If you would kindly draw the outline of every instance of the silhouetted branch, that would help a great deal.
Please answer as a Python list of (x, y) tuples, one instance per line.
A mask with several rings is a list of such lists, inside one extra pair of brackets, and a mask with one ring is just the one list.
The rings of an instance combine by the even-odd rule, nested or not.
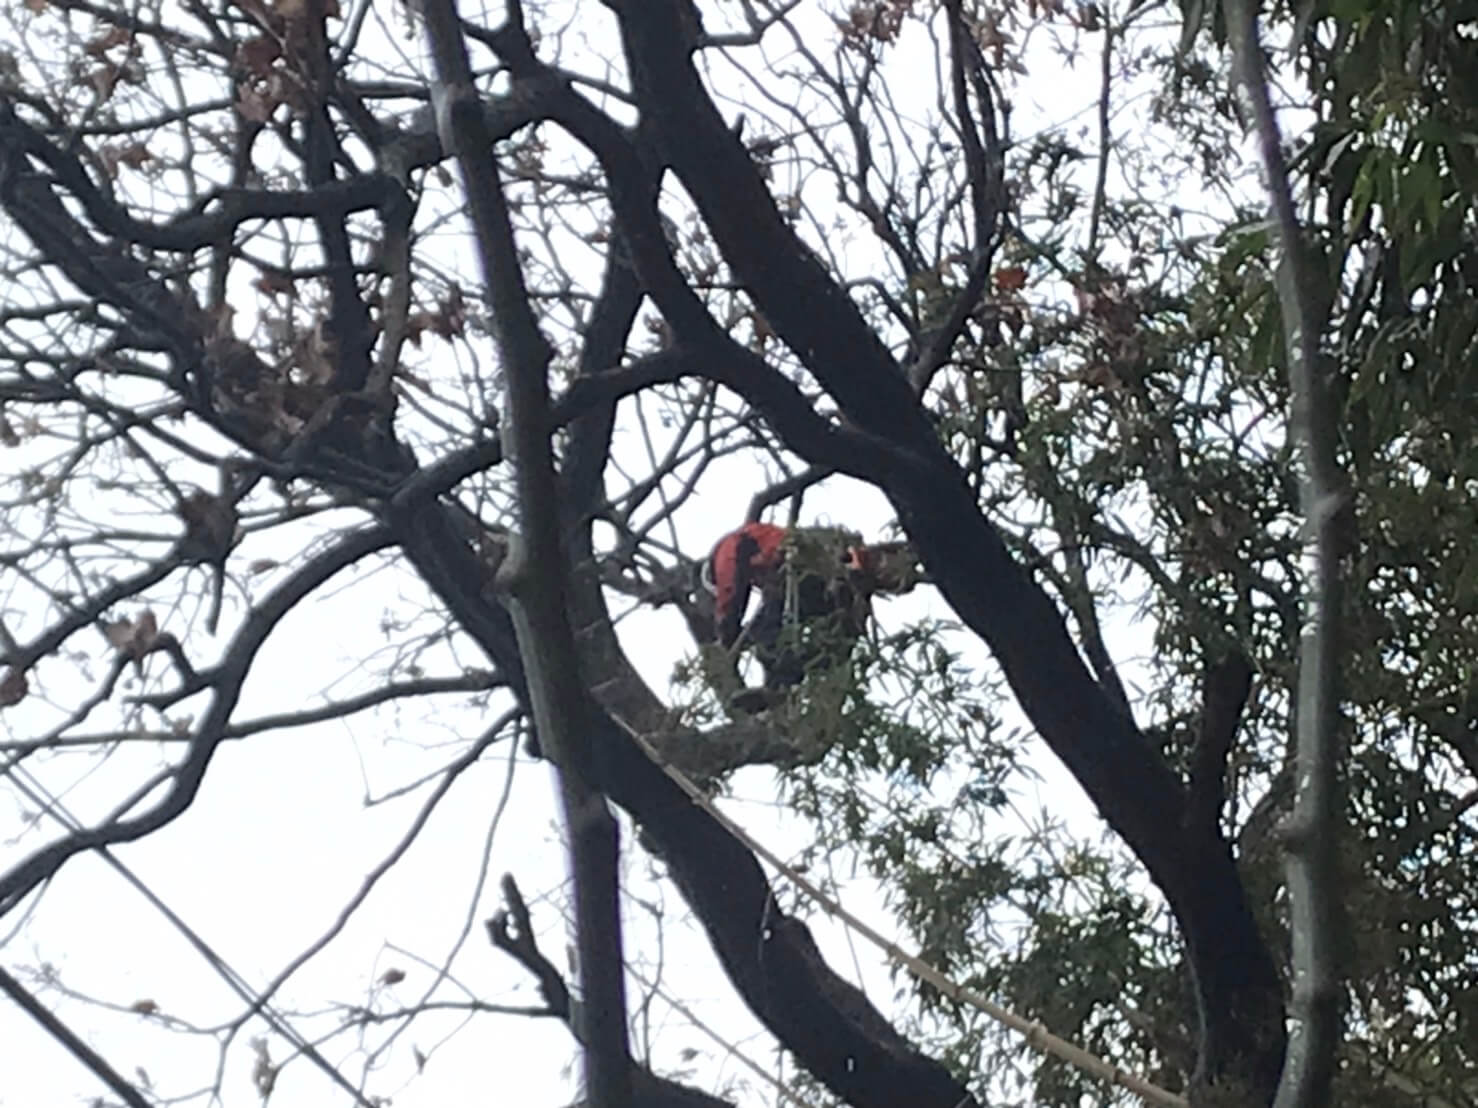
[(95, 1075), (130, 1108), (154, 1108), (144, 1096), (100, 1055), (17, 980), (0, 966), (0, 989), (41, 1026), (65, 1049)]
[(97, 827), (81, 829), (36, 851), (0, 875), (0, 917), (9, 912), (38, 885), (54, 876), (69, 859), (80, 853), (116, 843), (134, 841), (170, 823), (189, 808), (197, 793), (215, 751), (225, 736), (227, 724), (255, 655), (272, 630), (297, 604), (336, 573), (392, 541), (385, 529), (373, 528), (347, 534), (310, 559), (257, 606), (244, 621), (221, 662), (210, 674), (214, 695), (198, 725), (183, 760), (170, 772), (174, 780), (162, 799), (143, 815), (132, 818), (116, 818)]
[(1226, 799), (1227, 758), (1234, 743), (1244, 707), (1252, 687), (1253, 671), (1247, 657), (1238, 650), (1209, 663), (1204, 676), (1197, 734), (1190, 752), (1188, 795), (1186, 814), (1187, 825), (1200, 833), (1210, 833), (1217, 828)]
[(505, 873), (500, 885), (507, 908), (498, 910), (485, 924), (492, 944), (512, 957), (534, 976), (550, 1013), (565, 1022), (577, 1039), (583, 1040), (569, 992), (562, 975), (539, 950), (527, 907), (513, 877)]
[(1319, 1108), (1328, 1103), (1342, 1031), (1343, 982), (1339, 961), (1341, 900), (1337, 848), (1342, 813), (1337, 778), (1344, 755), (1339, 705), (1340, 617), (1343, 600), (1342, 562), (1347, 552), (1342, 519), (1352, 510), (1348, 483), (1337, 460), (1338, 411), (1326, 388), (1327, 362), (1322, 350), (1329, 314), (1324, 275), (1308, 262), (1308, 243), (1296, 213), (1276, 117), (1269, 96), (1258, 29), (1258, 7), (1249, 0), (1234, 0), (1227, 11), (1227, 25), (1241, 87), (1251, 108), (1252, 130), (1260, 148), (1280, 255), (1275, 277), (1281, 313), (1291, 400), (1289, 435), (1299, 455), (1299, 498), (1304, 528), (1304, 605), (1297, 688), (1295, 801), (1285, 828), (1291, 920), (1294, 1028), (1275, 1103), (1276, 1108)]
[[(947, 358), (971, 317), (978, 309), (992, 271), (1007, 195), (1004, 183), (1004, 143), (996, 125), (996, 97), (981, 50), (957, 0), (945, 5), (949, 29), (951, 88), (971, 197), (973, 239), (969, 272), (944, 321), (928, 335), (906, 376), (916, 393), (922, 393)], [(979, 108), (979, 123), (970, 107), (970, 93), (973, 89)]]
[[(591, 727), (584, 714), (587, 700), (566, 601), (568, 569), (553, 461), (547, 374), (553, 352), (540, 330), (528, 296), (490, 134), (485, 127), (452, 0), (427, 0), (422, 9), (439, 80), (433, 91), (441, 134), (454, 150), (463, 175), (467, 201), (476, 236), (507, 389), (507, 442), (515, 458), (514, 479), (522, 534), (499, 573), (511, 595), (518, 643), (526, 665), (530, 709), (541, 741), (559, 775), (574, 887), (576, 938), (586, 1017), (582, 1022), (586, 1086), (595, 1108), (626, 1108), (632, 1102), (619, 899), (619, 829), (594, 779)], [(522, 25), (521, 7), (511, 2), (501, 35), (518, 53), (531, 49)]]
[[(538, 948), (527, 907), (512, 876), (504, 875), (501, 885), (507, 908), (498, 910), (485, 924), (492, 944), (512, 957), (535, 977), (549, 1013), (561, 1019), (579, 1042), (584, 1042), (580, 1007), (572, 1001), (563, 977)], [(734, 1108), (730, 1103), (655, 1074), (647, 1067), (633, 1061), (631, 1065), (632, 1108)]]

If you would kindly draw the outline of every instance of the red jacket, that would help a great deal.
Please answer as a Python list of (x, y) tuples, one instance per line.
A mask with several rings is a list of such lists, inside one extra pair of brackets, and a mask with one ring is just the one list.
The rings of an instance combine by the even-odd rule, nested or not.
[(750, 522), (723, 537), (715, 547), (710, 557), (709, 570), (715, 598), (714, 620), (718, 639), (726, 647), (737, 641), (751, 589), (756, 586), (763, 587), (780, 569), (784, 560), (783, 544), (788, 533), (786, 528), (760, 522)]

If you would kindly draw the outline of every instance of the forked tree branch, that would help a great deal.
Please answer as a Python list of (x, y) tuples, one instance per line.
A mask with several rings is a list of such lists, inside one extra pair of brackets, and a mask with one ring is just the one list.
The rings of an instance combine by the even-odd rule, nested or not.
[[(572, 999), (562, 975), (538, 947), (528, 908), (512, 876), (504, 875), (501, 884), (506, 907), (497, 911), (485, 924), (491, 943), (514, 959), (534, 976), (550, 1013), (563, 1021), (578, 1041), (585, 1042), (580, 1006)], [(631, 1067), (632, 1089), (632, 1108), (734, 1108), (730, 1102), (713, 1097), (697, 1089), (660, 1077), (648, 1067), (633, 1061)], [(591, 1101), (580, 1101), (570, 1108), (585, 1108)]]

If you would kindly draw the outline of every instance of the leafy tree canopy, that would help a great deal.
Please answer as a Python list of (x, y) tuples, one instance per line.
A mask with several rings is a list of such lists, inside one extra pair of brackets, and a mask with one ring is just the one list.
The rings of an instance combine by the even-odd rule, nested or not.
[[(1307, 572), (1277, 253), (1228, 52), (1234, 5), (945, 1), (527, 4), (496, 12), (311, 0), (31, 0), (7, 7), (0, 63), (0, 436), (5, 448), (0, 765), (16, 805), (0, 887), (5, 989), (130, 1104), (183, 1096), (195, 1077), (152, 1085), (48, 1012), (71, 990), (26, 920), (85, 855), (158, 835), (210, 797), (229, 743), (256, 743), (271, 729), (455, 718), (452, 756), (427, 740), (402, 779), (433, 811), (452, 781), (494, 753), (546, 750), (531, 715), (559, 673), (576, 744), (554, 746), (575, 780), (614, 803), (700, 922), (736, 992), (824, 1093), (855, 1105), (1103, 1102), (1131, 1095), (1043, 1055), (944, 992), (920, 983), (882, 1014), (822, 956), (792, 895), (658, 761), (720, 795), (737, 769), (767, 765), (822, 861), (866, 865), (920, 956), (961, 984), (1194, 1102), (1270, 1103), (1284, 1059), (1291, 943), (1282, 828), (1297, 788), (1292, 741)], [(1468, 1104), (1478, 1101), (1478, 917), (1473, 866), (1478, 782), (1476, 451), (1478, 20), (1467, 4), (1343, 1), (1262, 11), (1309, 295), (1318, 303), (1324, 396), (1337, 421), (1343, 571), (1337, 912), (1343, 1028), (1332, 1102)], [(845, 659), (761, 706), (732, 695), (746, 672), (717, 647), (699, 569), (715, 537), (750, 513), (861, 530), (909, 544), (937, 606), (879, 600), (879, 622)], [(621, 1019), (575, 1003), (531, 934), (540, 912), (511, 887), (491, 934), (588, 1044)], [(1055, 795), (1027, 833), (1007, 819), (1048, 755), (1073, 775), (1103, 821), (1101, 836), (1064, 817), (1078, 798)], [(304, 647), (331, 602), (379, 613), (382, 638), (336, 664)], [(563, 656), (531, 649), (529, 575), (549, 578), (574, 636)], [(252, 679), (273, 661), (324, 669), (322, 700), (287, 711)], [(654, 610), (691, 634), (669, 688), (646, 665)], [(499, 407), (517, 380), (547, 381), (550, 409), (531, 435)], [(541, 508), (519, 493), (537, 439), (551, 447), (557, 485)], [(560, 555), (528, 568), (528, 523), (552, 510)], [(361, 1034), (370, 1007), (319, 1013), (311, 1039)], [(639, 1065), (636, 1103), (703, 1100)], [(294, 1043), (262, 989), (250, 988), (244, 1021)], [(280, 1069), (259, 1045), (258, 1089), (270, 1093)], [(469, 52), (471, 83), (456, 82), (448, 42)], [(217, 1035), (222, 1058), (253, 1049), (233, 1030)], [(346, 1095), (374, 1104), (384, 1091), (346, 1077)], [(298, 1041), (293, 1067), (338, 1055)], [(243, 902), (242, 920), (291, 906)]]

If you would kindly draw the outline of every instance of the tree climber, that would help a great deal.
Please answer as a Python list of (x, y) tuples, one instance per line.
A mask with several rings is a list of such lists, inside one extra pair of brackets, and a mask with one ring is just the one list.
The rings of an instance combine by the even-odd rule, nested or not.
[[(787, 528), (751, 521), (719, 540), (705, 565), (703, 580), (714, 596), (714, 622), (717, 641), (730, 652), (751, 646), (764, 671), (764, 686), (768, 691), (794, 687), (814, 666), (834, 666), (846, 660), (866, 625), (873, 593), (900, 594), (909, 591), (923, 578), (911, 549), (906, 543), (863, 544), (859, 534), (839, 528)], [(742, 621), (752, 590), (759, 591), (759, 606), (747, 626)]]

